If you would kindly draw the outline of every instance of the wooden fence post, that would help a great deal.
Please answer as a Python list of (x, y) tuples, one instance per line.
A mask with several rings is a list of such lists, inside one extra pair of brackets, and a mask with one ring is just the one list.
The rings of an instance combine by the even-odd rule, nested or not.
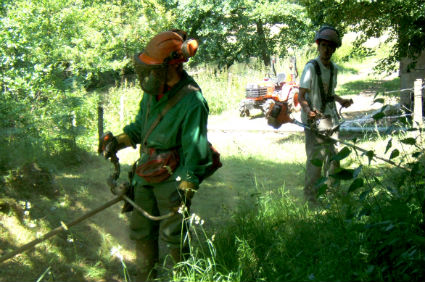
[(414, 123), (421, 127), (423, 123), (422, 106), (422, 79), (416, 79), (414, 83), (414, 115), (413, 119)]
[(104, 112), (103, 107), (101, 103), (99, 103), (98, 106), (97, 110), (98, 114), (98, 135), (99, 139), (103, 136), (104, 132)]

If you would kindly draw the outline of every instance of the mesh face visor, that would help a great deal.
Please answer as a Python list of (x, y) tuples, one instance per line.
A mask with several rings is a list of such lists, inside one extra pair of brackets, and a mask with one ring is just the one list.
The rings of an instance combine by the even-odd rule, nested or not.
[(144, 63), (140, 60), (139, 55), (135, 55), (134, 59), (135, 71), (138, 76), (142, 90), (145, 92), (152, 95), (157, 95), (166, 81), (167, 71), (167, 64), (155, 64), (153, 65)]

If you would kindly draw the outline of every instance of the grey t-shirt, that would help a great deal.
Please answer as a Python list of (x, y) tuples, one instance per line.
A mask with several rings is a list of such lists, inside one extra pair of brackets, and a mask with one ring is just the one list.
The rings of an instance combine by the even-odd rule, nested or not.
[[(322, 104), (318, 79), (313, 63), (307, 63), (304, 69), (300, 79), (300, 88), (304, 88), (308, 90), (305, 97), (313, 111), (314, 110), (320, 111)], [(326, 68), (322, 63), (318, 56), (315, 60), (319, 63), (319, 66), (322, 74), (321, 75), (325, 93), (329, 92), (328, 91), (330, 76), (330, 68)], [(336, 108), (335, 102), (328, 102), (325, 108), (324, 114), (331, 116), (334, 125), (338, 123), (338, 116)], [(332, 87), (332, 95), (335, 95), (335, 88), (337, 84), (337, 76), (338, 70), (335, 64), (331, 62), (334, 66), (333, 81), (333, 85), (329, 86)], [(303, 123), (307, 123), (307, 114), (302, 108), (301, 117)]]

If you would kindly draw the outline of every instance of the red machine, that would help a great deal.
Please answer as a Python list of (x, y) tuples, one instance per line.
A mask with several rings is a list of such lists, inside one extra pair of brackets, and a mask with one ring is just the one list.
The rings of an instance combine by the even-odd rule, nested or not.
[(288, 104), (290, 112), (298, 112), (301, 108), (298, 99), (299, 87), (294, 80), (294, 75), (292, 74), (288, 75), (288, 78), (284, 73), (280, 73), (274, 78), (266, 78), (262, 81), (255, 83), (248, 83), (246, 87), (246, 97), (240, 104), (239, 111), (241, 117), (250, 116), (250, 111), (254, 109), (260, 109), (265, 115), (273, 102), (283, 102)]

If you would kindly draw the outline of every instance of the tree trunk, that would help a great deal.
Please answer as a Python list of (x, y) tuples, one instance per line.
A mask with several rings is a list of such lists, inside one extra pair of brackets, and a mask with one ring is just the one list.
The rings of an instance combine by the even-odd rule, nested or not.
[[(408, 58), (402, 58), (400, 61), (400, 89), (406, 89), (413, 88), (414, 81), (417, 79), (425, 79), (425, 51), (422, 51), (421, 55), (416, 59), (416, 63), (414, 67), (410, 64), (414, 61)], [(413, 110), (413, 91), (402, 91), (400, 94), (400, 103), (409, 109)], [(422, 89), (422, 96), (424, 93)]]
[(270, 66), (270, 55), (268, 52), (268, 48), (266, 39), (263, 27), (263, 24), (261, 20), (257, 20), (259, 21), (256, 21), (257, 30), (258, 38), (258, 48), (260, 48), (260, 54), (265, 66)]

